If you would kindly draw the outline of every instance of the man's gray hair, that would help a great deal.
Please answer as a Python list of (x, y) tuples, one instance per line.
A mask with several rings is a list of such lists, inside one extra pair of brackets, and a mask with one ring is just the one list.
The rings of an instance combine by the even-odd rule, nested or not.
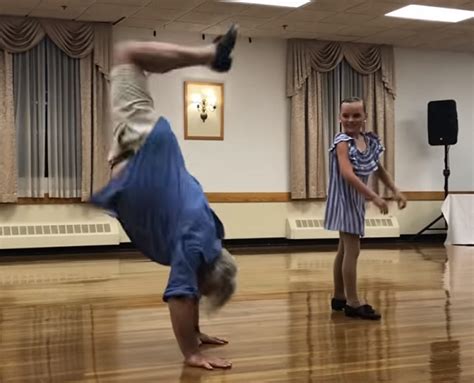
[(236, 284), (237, 266), (234, 258), (227, 250), (223, 248), (221, 254), (211, 266), (205, 271), (205, 275), (203, 277), (206, 281), (205, 283), (213, 287), (211, 289), (206, 295), (207, 310), (210, 314), (218, 310), (228, 302), (236, 290)]

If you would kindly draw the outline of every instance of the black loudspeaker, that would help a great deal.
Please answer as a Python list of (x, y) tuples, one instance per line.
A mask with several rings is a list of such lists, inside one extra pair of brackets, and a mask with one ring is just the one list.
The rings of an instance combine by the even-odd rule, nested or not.
[(429, 144), (434, 146), (441, 145), (453, 145), (457, 143), (458, 127), (456, 104), (455, 100), (440, 100), (436, 101), (432, 101), (428, 103), (428, 132)]

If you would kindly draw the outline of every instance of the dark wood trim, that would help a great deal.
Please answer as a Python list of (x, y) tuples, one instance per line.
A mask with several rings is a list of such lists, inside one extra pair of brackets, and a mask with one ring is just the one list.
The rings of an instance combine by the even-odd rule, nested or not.
[[(263, 203), (268, 202), (322, 202), (326, 199), (292, 200), (290, 192), (210, 192), (205, 194), (211, 203), (246, 203), (259, 202)], [(19, 198), (17, 204), (23, 205), (32, 204), (70, 204), (85, 203), (79, 198), (51, 198), (47, 195), (43, 198)], [(444, 200), (444, 192), (440, 191), (406, 191), (404, 193), (409, 201), (440, 201)], [(474, 191), (457, 191), (450, 194), (474, 194)]]
[[(409, 201), (444, 201), (444, 191), (406, 191), (404, 193)], [(450, 192), (450, 194), (474, 194), (474, 191), (456, 191), (454, 192)]]
[(248, 193), (244, 192), (238, 193), (226, 193), (212, 192), (210, 193), (206, 193), (207, 198), (211, 202), (217, 203), (221, 202), (237, 202), (241, 203), (250, 202), (290, 202), (290, 193), (284, 192), (260, 192)]

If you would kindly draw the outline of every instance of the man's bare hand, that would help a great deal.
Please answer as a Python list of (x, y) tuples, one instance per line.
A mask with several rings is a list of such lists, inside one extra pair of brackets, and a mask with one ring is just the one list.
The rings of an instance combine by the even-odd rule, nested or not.
[(215, 368), (229, 369), (232, 367), (232, 363), (223, 359), (214, 357), (209, 357), (199, 353), (191, 355), (185, 359), (185, 363), (190, 366), (195, 367), (203, 368), (208, 370), (212, 370)]

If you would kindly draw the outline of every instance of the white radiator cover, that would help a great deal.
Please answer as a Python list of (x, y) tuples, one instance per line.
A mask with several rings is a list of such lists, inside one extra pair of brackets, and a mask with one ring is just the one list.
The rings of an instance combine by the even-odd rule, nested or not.
[(43, 223), (37, 222), (0, 224), (0, 249), (10, 249), (56, 247), (89, 246), (112, 245), (118, 245), (120, 242), (120, 227), (118, 223), (113, 220), (107, 220), (93, 222), (81, 221), (77, 221), (54, 223)]
[[(117, 221), (110, 219), (93, 222), (77, 221), (54, 223), (16, 223), (0, 224), (0, 249), (42, 248), (57, 247), (117, 245), (124, 241), (120, 225)], [(314, 239), (337, 238), (338, 232), (324, 230), (324, 219), (319, 217), (286, 218), (286, 239)], [(376, 216), (366, 218), (366, 237), (372, 238), (381, 237), (400, 237), (400, 228), (396, 217), (390, 216)]]
[[(294, 218), (287, 218), (286, 223), (286, 238), (291, 239), (323, 239), (338, 238), (339, 233), (335, 231), (329, 231), (324, 229), (324, 217), (296, 217)], [(396, 237), (400, 237), (400, 229), (398, 221), (395, 216), (375, 216), (366, 218), (365, 237), (371, 238), (384, 237), (382, 238)]]

